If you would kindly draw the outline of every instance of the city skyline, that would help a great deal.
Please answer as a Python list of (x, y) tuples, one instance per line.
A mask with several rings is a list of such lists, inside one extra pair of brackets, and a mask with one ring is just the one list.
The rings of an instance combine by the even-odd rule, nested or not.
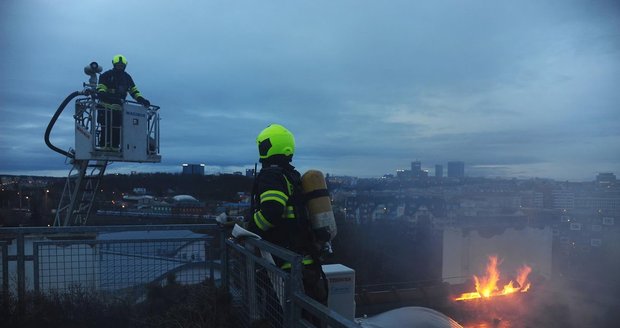
[[(129, 61), (127, 68), (143, 95), (161, 109), (161, 164), (113, 163), (107, 172), (179, 172), (182, 163), (205, 163), (205, 173), (245, 171), (257, 162), (256, 135), (270, 123), (282, 123), (295, 134), (297, 143), (294, 164), (301, 172), (312, 168), (336, 175), (377, 177), (406, 168), (417, 159), (430, 171), (453, 160), (466, 162), (466, 176), (534, 178), (590, 182), (600, 172), (620, 172), (620, 95), (616, 90), (620, 80), (620, 41), (615, 33), (620, 27), (620, 5), (615, 1), (521, 1), (517, 3), (468, 2), (467, 6), (456, 0), (428, 3), (355, 1), (298, 3), (260, 2), (149, 2), (148, 6), (132, 1), (51, 2), (42, 0), (11, 0), (0, 3), (0, 40), (5, 50), (0, 56), (0, 175), (66, 176), (70, 168), (64, 158), (46, 147), (42, 136), (53, 113), (65, 97), (88, 81), (82, 67), (95, 60), (108, 70), (112, 56), (123, 53)], [(75, 146), (70, 104), (52, 131), (51, 142), (66, 150)], [(118, 23), (105, 25), (105, 33), (96, 32), (104, 20)]]

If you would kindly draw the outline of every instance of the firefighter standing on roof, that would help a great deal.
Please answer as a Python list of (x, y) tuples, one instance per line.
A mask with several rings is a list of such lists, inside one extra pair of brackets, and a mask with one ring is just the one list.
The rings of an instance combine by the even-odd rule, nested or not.
[[(314, 237), (302, 195), (300, 173), (290, 164), (295, 150), (295, 142), (293, 134), (283, 126), (276, 124), (272, 124), (262, 131), (257, 138), (257, 143), (262, 167), (254, 182), (253, 195), (254, 202), (253, 215), (249, 223), (249, 230), (259, 235), (264, 239), (279, 246), (289, 249), (303, 256), (303, 282), (305, 294), (326, 305), (327, 299), (327, 293), (325, 276), (322, 270), (319, 255), (319, 251), (314, 241)], [(291, 264), (276, 260), (276, 265), (283, 269), (290, 269)]]
[(127, 63), (126, 57), (122, 55), (115, 55), (112, 60), (113, 68), (101, 74), (97, 88), (98, 97), (100, 101), (97, 113), (97, 121), (101, 126), (101, 132), (99, 136), (99, 147), (106, 150), (120, 150), (120, 130), (122, 123), (122, 105), (128, 93), (139, 103), (146, 107), (150, 107), (150, 102), (141, 95), (132, 78), (125, 70)]

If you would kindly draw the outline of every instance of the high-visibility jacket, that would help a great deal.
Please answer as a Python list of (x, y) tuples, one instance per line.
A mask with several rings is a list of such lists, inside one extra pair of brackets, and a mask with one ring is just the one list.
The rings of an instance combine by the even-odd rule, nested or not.
[(99, 97), (103, 102), (111, 104), (122, 104), (129, 92), (133, 99), (137, 100), (142, 97), (131, 76), (124, 71), (119, 71), (112, 69), (100, 74), (97, 90)]
[[(253, 194), (255, 206), (252, 216), (249, 221), (249, 230), (259, 235), (264, 239), (274, 244), (291, 250), (305, 257), (304, 264), (313, 264), (313, 235), (301, 192), (301, 178), (299, 173), (291, 166), (285, 168), (277, 166), (270, 167), (263, 167), (256, 178)], [(282, 268), (288, 264), (275, 262)]]
[[(302, 195), (301, 176), (290, 164), (283, 167), (279, 166), (263, 167), (255, 180), (253, 191), (254, 207), (252, 216), (249, 221), (249, 230), (259, 235), (264, 239), (279, 246), (284, 247), (303, 256), (302, 263), (305, 267), (302, 271), (302, 281), (306, 295), (327, 306), (327, 279), (322, 269), (318, 251), (314, 246), (314, 237)], [(282, 269), (286, 270), (291, 268), (291, 264), (275, 257), (275, 264)]]

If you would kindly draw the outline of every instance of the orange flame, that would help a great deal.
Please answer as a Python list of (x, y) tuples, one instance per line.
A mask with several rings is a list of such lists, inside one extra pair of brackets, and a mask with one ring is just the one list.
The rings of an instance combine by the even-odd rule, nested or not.
[(498, 268), (498, 256), (489, 256), (489, 261), (486, 268), (486, 274), (480, 278), (478, 276), (474, 275), (475, 286), (476, 292), (463, 293), (460, 297), (455, 298), (456, 301), (483, 298), (489, 298), (495, 296), (512, 294), (518, 292), (527, 292), (531, 286), (531, 283), (527, 280), (528, 276), (532, 270), (530, 266), (524, 265), (518, 270), (516, 281), (518, 285), (516, 287), (512, 280), (507, 284), (503, 286), (501, 290), (498, 288), (497, 284), (500, 279), (500, 272)]

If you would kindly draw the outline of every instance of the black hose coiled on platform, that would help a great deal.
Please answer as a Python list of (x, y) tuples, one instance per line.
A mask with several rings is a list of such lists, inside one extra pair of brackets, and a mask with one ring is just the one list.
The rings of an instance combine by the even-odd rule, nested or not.
[(51, 149), (65, 156), (74, 159), (74, 154), (63, 150), (55, 146), (50, 142), (49, 138), (51, 130), (55, 123), (58, 118), (68, 103), (74, 98), (81, 94), (79, 93), (81, 92), (75, 91), (65, 98), (65, 99), (60, 105), (52, 118), (49, 123), (46, 130), (44, 139), (47, 146)]

